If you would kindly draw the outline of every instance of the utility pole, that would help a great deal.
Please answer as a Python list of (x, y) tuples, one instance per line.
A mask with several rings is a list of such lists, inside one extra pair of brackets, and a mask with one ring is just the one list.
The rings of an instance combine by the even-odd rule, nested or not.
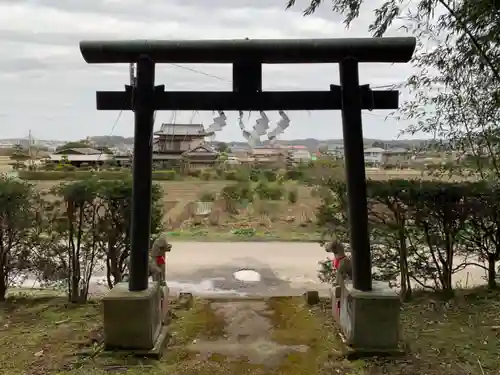
[(32, 135), (31, 130), (29, 130), (28, 139), (28, 149), (29, 163), (31, 167), (33, 164), (31, 148), (32, 142)]
[(135, 65), (134, 63), (130, 63), (129, 66), (130, 82), (130, 86), (135, 86), (136, 78), (135, 69)]

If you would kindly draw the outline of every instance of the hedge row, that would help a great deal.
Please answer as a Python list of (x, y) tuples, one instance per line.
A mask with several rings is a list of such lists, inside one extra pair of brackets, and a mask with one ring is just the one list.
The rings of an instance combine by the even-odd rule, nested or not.
[[(484, 268), (489, 286), (496, 287), (496, 265), (500, 258), (500, 184), (482, 182), (456, 182), (405, 180), (374, 181), (367, 180), (367, 200), (373, 264), (377, 266), (377, 272), (373, 275), (389, 281), (398, 279), (402, 294), (411, 293), (411, 286), (414, 282), (426, 288), (442, 289), (449, 292), (453, 289), (452, 275), (466, 267), (469, 262)], [(326, 232), (345, 242), (349, 239), (347, 188), (344, 182), (336, 180), (329, 180), (324, 182), (321, 193), (322, 201), (317, 214), (318, 223)]]
[[(273, 182), (279, 179), (286, 180), (300, 180), (304, 174), (300, 171), (281, 171), (249, 169), (223, 171), (207, 169), (203, 171), (196, 170), (188, 172), (186, 176), (199, 178), (203, 180), (219, 180), (244, 181), (266, 181)], [(42, 180), (51, 181), (71, 181), (82, 180), (94, 177), (103, 180), (110, 180), (121, 179), (131, 177), (131, 172), (126, 170), (116, 171), (112, 171), (108, 170), (104, 171), (76, 170), (66, 171), (36, 171), (22, 170), (18, 172), (18, 177), (24, 180), (38, 181)], [(184, 176), (173, 170), (165, 171), (153, 171), (152, 176), (154, 181), (163, 181), (180, 179)]]
[[(18, 172), (19, 178), (24, 180), (41, 181), (39, 180), (54, 181), (60, 181), (62, 180), (69, 181), (86, 180), (84, 179), (97, 178), (103, 180), (119, 180), (132, 177), (130, 171), (100, 171), (98, 172), (92, 171), (30, 171), (24, 170)], [(172, 170), (166, 171), (153, 171), (152, 178), (156, 181), (163, 181), (174, 180), (177, 176), (176, 172)]]

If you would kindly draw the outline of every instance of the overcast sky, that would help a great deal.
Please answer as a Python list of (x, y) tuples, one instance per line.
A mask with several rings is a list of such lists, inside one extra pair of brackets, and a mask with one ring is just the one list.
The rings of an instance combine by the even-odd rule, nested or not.
[[(303, 17), (300, 10), (307, 2), (298, 0), (299, 7), (293, 11), (285, 11), (286, 0), (0, 0), (0, 71), (1, 99), (0, 106), (0, 138), (26, 137), (30, 128), (35, 138), (69, 140), (95, 135), (133, 135), (132, 113), (125, 111), (113, 129), (118, 112), (98, 112), (95, 107), (95, 90), (121, 90), (128, 81), (128, 65), (87, 65), (80, 55), (78, 43), (84, 39), (199, 39), (234, 38), (300, 38), (353, 37), (369, 36), (368, 26), (373, 17), (373, 8), (365, 8), (350, 29), (346, 30), (340, 17), (330, 11), (328, 2), (313, 16)], [(330, 83), (339, 83), (337, 64), (326, 65), (264, 66), (263, 89), (304, 90), (327, 90)], [(174, 90), (230, 90), (231, 67), (222, 65), (186, 65), (189, 69), (168, 65), (162, 65), (157, 68), (156, 82)], [(287, 139), (312, 137), (322, 139), (342, 137), (340, 112), (290, 112), (291, 124), (282, 138)], [(413, 72), (410, 64), (365, 64), (360, 67), (360, 83), (376, 85), (400, 84)], [(386, 119), (389, 110), (363, 114), (364, 137), (392, 139), (407, 125), (392, 118)], [(237, 121), (237, 113), (228, 113), (228, 126), (217, 135), (218, 140), (243, 140)], [(213, 113), (177, 112), (175, 122), (201, 122), (207, 127), (212, 121)], [(156, 128), (175, 117), (171, 112), (158, 112), (156, 118)], [(406, 35), (395, 25), (388, 35)], [(257, 117), (253, 115), (246, 126), (251, 128)], [(271, 121), (279, 118), (277, 113), (268, 112)], [(374, 8), (381, 0), (370, 0)]]

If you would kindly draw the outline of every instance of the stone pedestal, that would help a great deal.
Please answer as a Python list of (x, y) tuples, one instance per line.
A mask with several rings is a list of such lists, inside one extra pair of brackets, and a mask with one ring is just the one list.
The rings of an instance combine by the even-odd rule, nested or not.
[(119, 283), (103, 298), (104, 330), (105, 348), (109, 350), (121, 350), (134, 351), (146, 354), (160, 355), (167, 337), (166, 328), (163, 324), (164, 318), (164, 312), (168, 303), (168, 294), (164, 301), (165, 305), (161, 309), (161, 300), (162, 288), (158, 283), (154, 282), (149, 284), (148, 289), (138, 292), (132, 292), (128, 290), (128, 283)]
[(399, 338), (399, 328), (400, 300), (398, 295), (385, 283), (373, 281), (373, 290), (368, 292), (364, 292), (354, 289), (351, 282), (346, 282), (344, 290), (341, 291), (340, 308), (340, 314), (339, 319), (342, 333), (347, 344), (354, 350), (380, 352), (390, 352), (398, 350)]

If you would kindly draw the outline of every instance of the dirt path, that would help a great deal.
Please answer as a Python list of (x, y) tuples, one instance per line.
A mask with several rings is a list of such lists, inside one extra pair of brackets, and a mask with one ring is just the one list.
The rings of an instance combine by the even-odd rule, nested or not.
[(239, 360), (246, 359), (249, 363), (265, 365), (271, 367), (279, 366), (289, 353), (298, 352), (305, 353), (310, 348), (305, 345), (286, 345), (280, 344), (273, 340), (271, 333), (273, 326), (271, 319), (276, 312), (270, 309), (266, 301), (240, 301), (236, 302), (214, 302), (209, 304), (214, 314), (224, 321), (223, 338), (209, 340), (205, 339), (197, 340), (188, 346), (188, 350), (200, 353), (204, 359), (208, 359), (214, 353), (233, 359)]
[(166, 362), (182, 353), (183, 358), (191, 358), (181, 367), (175, 369), (184, 374), (225, 374), (229, 373), (246, 374), (283, 374), (296, 375), (309, 373), (316, 374), (318, 369), (342, 364), (335, 360), (331, 362), (332, 354), (341, 353), (341, 346), (335, 331), (320, 310), (314, 311), (305, 305), (302, 298), (272, 298), (259, 300), (217, 301), (206, 301), (198, 300), (193, 309), (181, 314), (177, 320), (173, 322), (172, 331), (177, 342), (166, 358)]

